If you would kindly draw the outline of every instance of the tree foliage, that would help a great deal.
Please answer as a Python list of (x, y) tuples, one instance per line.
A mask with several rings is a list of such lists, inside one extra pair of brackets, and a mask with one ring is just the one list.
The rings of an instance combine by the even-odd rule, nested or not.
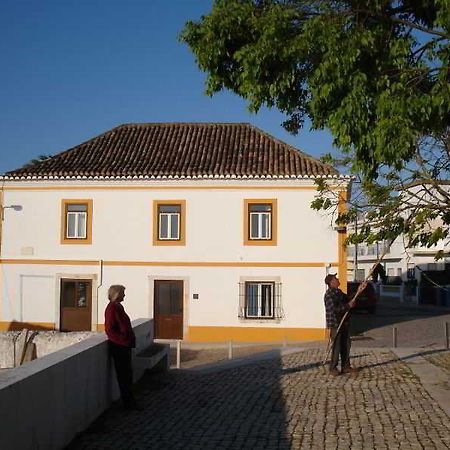
[(207, 73), (207, 93), (212, 94), (226, 88), (247, 99), (251, 110), (256, 111), (263, 105), (274, 106), (289, 116), (284, 126), (295, 133), (302, 126), (305, 116), (310, 117), (314, 129), (328, 128), (332, 132), (337, 147), (355, 156), (354, 169), (375, 178), (379, 164), (385, 163), (398, 168), (414, 155), (417, 139), (423, 136), (438, 133), (448, 126), (450, 115), (449, 59), (450, 5), (449, 0), (409, 0), (397, 1), (375, 0), (332, 1), (310, 0), (216, 0), (211, 13), (197, 22), (188, 22), (181, 36), (195, 54), (199, 67)]
[[(450, 230), (450, 177), (449, 140), (448, 136), (442, 136), (438, 139), (424, 138), (417, 146), (416, 154), (411, 161), (403, 163), (402, 169), (398, 170), (384, 166), (380, 168), (380, 172), (377, 181), (356, 177), (351, 198), (348, 202), (348, 211), (339, 213), (334, 206), (338, 203), (338, 192), (325, 180), (317, 180), (319, 194), (312, 204), (313, 209), (330, 211), (335, 221), (339, 224), (347, 225), (351, 223), (349, 242), (356, 244), (365, 242), (369, 244), (384, 241), (391, 242), (401, 235), (403, 236), (405, 247), (432, 247), (438, 244), (443, 248), (436, 254), (437, 258), (443, 257)], [(324, 160), (333, 161), (336, 166), (347, 166), (347, 158), (340, 160), (329, 157)]]
[(34, 158), (32, 159), (22, 166), (22, 168), (28, 168), (33, 166), (37, 164), (52, 158), (52, 155), (46, 154), (41, 154)]
[[(187, 22), (181, 36), (195, 54), (198, 65), (207, 74), (206, 91), (209, 96), (224, 89), (229, 89), (247, 100), (250, 110), (256, 112), (263, 106), (274, 107), (286, 114), (285, 128), (294, 133), (299, 131), (306, 117), (310, 119), (313, 129), (329, 129), (334, 137), (334, 144), (343, 153), (338, 159), (347, 173), (355, 175), (360, 182), (349, 213), (339, 216), (339, 221), (343, 223), (361, 210), (373, 223), (361, 228), (359, 239), (369, 240), (404, 232), (413, 243), (432, 244), (447, 235), (450, 222), (450, 203), (446, 189), (442, 188), (442, 181), (449, 179), (450, 66), (450, 2), (446, 0), (354, 0), (340, 1), (304, 0), (216, 0), (210, 13), (196, 22)], [(329, 210), (333, 205), (323, 183), (320, 187), (322, 195), (313, 203), (314, 208)], [(422, 194), (407, 188), (412, 183), (423, 186)]]

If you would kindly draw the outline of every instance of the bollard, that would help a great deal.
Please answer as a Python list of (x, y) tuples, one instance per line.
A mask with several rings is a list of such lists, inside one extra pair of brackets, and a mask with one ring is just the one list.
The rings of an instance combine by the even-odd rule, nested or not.
[(177, 340), (177, 347), (176, 364), (176, 368), (179, 369), (180, 369), (181, 361), (181, 341), (179, 340)]
[(444, 322), (444, 326), (445, 342), (445, 348), (449, 349), (450, 347), (449, 327), (449, 323), (448, 322)]
[(228, 343), (228, 359), (233, 359), (233, 352), (232, 341), (231, 339)]
[(392, 337), (393, 341), (393, 347), (396, 348), (397, 346), (397, 328), (395, 327), (393, 327), (393, 333)]

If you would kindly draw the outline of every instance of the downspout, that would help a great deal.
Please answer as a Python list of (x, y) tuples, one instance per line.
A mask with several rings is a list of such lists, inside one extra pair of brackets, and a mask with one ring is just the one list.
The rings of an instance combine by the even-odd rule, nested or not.
[(4, 187), (5, 181), (3, 178), (2, 183), (0, 189), (0, 260), (2, 256), (2, 245), (3, 231), (3, 227), (4, 211), (3, 207)]
[(103, 259), (100, 259), (99, 262), (99, 283), (97, 286), (97, 311), (97, 322), (96, 326), (98, 332), (99, 319), (99, 291), (102, 286), (103, 282)]

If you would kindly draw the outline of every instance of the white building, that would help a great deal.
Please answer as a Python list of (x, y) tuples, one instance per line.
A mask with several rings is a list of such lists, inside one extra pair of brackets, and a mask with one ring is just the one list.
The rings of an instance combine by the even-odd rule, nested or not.
[(5, 174), (2, 181), (1, 280), (0, 329), (4, 330), (24, 327), (64, 330), (102, 330), (108, 287), (112, 284), (126, 285), (125, 307), (131, 318), (155, 318), (156, 337), (185, 339), (191, 341), (267, 341), (321, 339), (325, 337), (325, 317), (323, 303), (324, 277), (328, 270), (337, 271), (345, 287), (347, 258), (342, 245), (346, 233), (334, 231), (328, 219), (309, 208), (316, 193), (314, 182), (315, 177), (326, 178), (342, 188), (344, 179), (332, 168), (248, 124), (171, 124), (122, 125), (45, 161)]

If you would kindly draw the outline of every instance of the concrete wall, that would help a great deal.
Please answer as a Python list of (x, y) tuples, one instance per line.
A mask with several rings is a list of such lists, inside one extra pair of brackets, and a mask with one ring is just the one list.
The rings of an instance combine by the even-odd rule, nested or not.
[[(33, 338), (33, 342), (36, 347), (36, 354), (37, 358), (41, 357), (72, 345), (95, 335), (93, 332), (72, 332), (44, 331), (39, 331)], [(19, 342), (18, 338), (21, 332), (17, 331), (10, 331), (8, 332), (0, 333), (0, 368), (13, 368), (15, 359), (23, 349), (23, 343)]]
[[(77, 433), (83, 430), (105, 410), (118, 395), (114, 371), (108, 357), (106, 336), (102, 333), (14, 369), (0, 373), (0, 449), (60, 449), (69, 443)], [(137, 352), (151, 344), (153, 336), (153, 326), (152, 321), (140, 319), (132, 322), (137, 339)]]

